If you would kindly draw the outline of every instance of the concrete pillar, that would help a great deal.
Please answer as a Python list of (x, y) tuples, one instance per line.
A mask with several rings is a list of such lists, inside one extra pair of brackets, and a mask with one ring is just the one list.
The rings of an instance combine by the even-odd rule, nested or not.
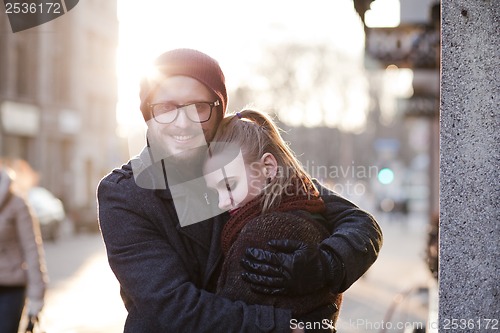
[(499, 205), (500, 201), (500, 87), (499, 81), (500, 7), (497, 0), (468, 1), (464, 0), (442, 0), (442, 49), (440, 143), (441, 154), (440, 187), (440, 262), (439, 289), (439, 332), (490, 332), (495, 321), (490, 321), (487, 329), (488, 319), (496, 319), (496, 330), (500, 327), (500, 225)]

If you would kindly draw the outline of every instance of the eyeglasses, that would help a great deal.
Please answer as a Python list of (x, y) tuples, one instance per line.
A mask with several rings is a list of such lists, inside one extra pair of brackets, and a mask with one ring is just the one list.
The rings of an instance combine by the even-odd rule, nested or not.
[(221, 105), (218, 100), (212, 103), (206, 102), (200, 102), (184, 105), (176, 105), (169, 103), (161, 103), (149, 104), (149, 107), (152, 113), (154, 119), (159, 123), (164, 124), (168, 124), (174, 122), (177, 118), (179, 114), (180, 110), (184, 110), (185, 114), (189, 120), (195, 123), (202, 123), (210, 120), (213, 107)]

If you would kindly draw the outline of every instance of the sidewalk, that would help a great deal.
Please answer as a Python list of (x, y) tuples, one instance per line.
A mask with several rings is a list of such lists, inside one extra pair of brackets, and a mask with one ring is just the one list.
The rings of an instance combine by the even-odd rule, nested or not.
[[(384, 235), (384, 244), (376, 262), (367, 273), (344, 293), (344, 300), (337, 325), (338, 331), (343, 333), (370, 332), (383, 332), (384, 328), (389, 332), (404, 332), (395, 326), (411, 325), (415, 322), (425, 322), (428, 312), (428, 302), (426, 294), (418, 293), (420, 287), (427, 287), (431, 276), (426, 266), (424, 257), (427, 222), (424, 218), (415, 215), (409, 217), (407, 221), (389, 219), (385, 216), (377, 216)], [(400, 304), (394, 308), (394, 314), (389, 318), (390, 309), (393, 304)], [(404, 292), (412, 291), (411, 295), (404, 297)]]
[(118, 333), (123, 332), (123, 327), (126, 316), (126, 311), (121, 300), (119, 292), (119, 285), (108, 265), (105, 251), (100, 234), (80, 234), (63, 237), (55, 243), (48, 243), (44, 244), (50, 281), (46, 295), (45, 304), (40, 320), (40, 332), (53, 333)]

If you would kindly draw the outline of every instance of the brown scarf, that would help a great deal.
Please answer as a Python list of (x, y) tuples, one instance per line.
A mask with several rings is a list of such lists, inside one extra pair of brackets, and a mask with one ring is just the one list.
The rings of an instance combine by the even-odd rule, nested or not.
[[(249, 304), (262, 304), (291, 310), (293, 316), (298, 317), (322, 306), (334, 303), (339, 309), (343, 295), (330, 293), (328, 286), (307, 295), (299, 296), (277, 295), (266, 295), (253, 292), (249, 287), (248, 283), (240, 279), (244, 269), (239, 263), (248, 247), (256, 246), (266, 250), (272, 250), (265, 244), (274, 237), (298, 240), (313, 244), (317, 243), (329, 235), (328, 231), (309, 214), (322, 213), (325, 209), (325, 204), (315, 189), (311, 187), (309, 191), (284, 196), (277, 207), (273, 207), (269, 212), (262, 214), (262, 197), (260, 196), (251, 201), (233, 214), (223, 229), (221, 237), (222, 248), (225, 258), (217, 284), (217, 294), (232, 300), (239, 300)], [(336, 319), (337, 313), (329, 319)], [(321, 314), (316, 320), (323, 319)], [(284, 193), (294, 193), (292, 190)]]
[[(238, 237), (239, 234), (242, 229), (248, 222), (262, 213), (262, 196), (258, 196), (236, 211), (234, 215), (232, 215), (223, 228), (221, 236), (221, 245), (224, 256), (226, 256), (231, 246)], [(321, 213), (326, 209), (323, 201), (319, 196), (318, 192), (314, 188), (310, 188), (308, 194), (287, 195), (283, 197), (278, 207), (273, 208), (272, 211), (283, 212), (295, 210), (303, 210), (312, 213)]]

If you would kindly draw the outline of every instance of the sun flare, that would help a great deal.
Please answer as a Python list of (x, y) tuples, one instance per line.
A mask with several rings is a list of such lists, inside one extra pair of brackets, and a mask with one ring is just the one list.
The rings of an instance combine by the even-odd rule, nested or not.
[[(173, 48), (184, 47), (199, 49), (218, 60), (225, 74), (228, 92), (236, 90), (241, 82), (251, 82), (256, 80), (253, 66), (261, 60), (263, 45), (290, 41), (308, 43), (327, 43), (354, 59), (362, 59), (364, 43), (364, 35), (360, 20), (354, 10), (352, 1), (333, 2), (325, 0), (313, 0), (308, 3), (291, 3), (285, 0), (276, 0), (271, 2), (264, 0), (256, 0), (250, 3), (242, 3), (225, 0), (215, 0), (208, 2), (192, 0), (173, 2), (153, 0), (142, 0), (139, 6), (136, 1), (118, 1), (118, 16), (120, 27), (120, 35), (117, 56), (117, 64), (119, 99), (117, 107), (117, 118), (121, 135), (130, 139), (131, 133), (143, 133), (145, 125), (139, 110), (139, 81), (149, 70), (153, 59), (161, 53)], [(316, 120), (306, 119), (308, 115), (296, 116), (297, 124), (316, 125)], [(340, 118), (326, 114), (321, 117), (325, 122)]]

